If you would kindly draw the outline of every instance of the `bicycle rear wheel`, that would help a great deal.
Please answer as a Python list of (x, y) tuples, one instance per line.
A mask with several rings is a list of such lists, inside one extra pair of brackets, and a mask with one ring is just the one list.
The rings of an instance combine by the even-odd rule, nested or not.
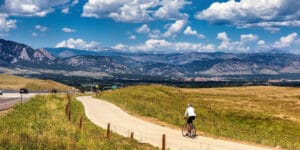
[(188, 133), (186, 129), (186, 126), (188, 125), (184, 124), (183, 123), (182, 130), (182, 134), (185, 138), (188, 134)]
[(196, 129), (194, 125), (192, 123), (191, 126), (191, 136), (190, 134), (191, 138), (197, 137), (196, 136)]

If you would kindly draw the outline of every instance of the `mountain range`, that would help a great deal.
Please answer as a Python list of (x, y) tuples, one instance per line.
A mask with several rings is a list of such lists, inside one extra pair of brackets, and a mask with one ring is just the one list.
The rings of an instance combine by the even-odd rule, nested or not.
[(61, 74), (66, 76), (70, 75), (96, 77), (112, 77), (116, 75), (120, 76), (125, 75), (131, 75), (171, 77), (195, 77), (202, 76), (255, 75), (269, 75), (292, 74), (300, 74), (300, 55), (292, 54), (274, 50), (269, 52), (259, 53), (224, 53), (220, 52), (208, 53), (191, 52), (187, 53), (158, 54), (121, 52), (110, 48), (104, 48), (98, 51), (93, 51), (64, 48), (46, 48), (34, 49), (29, 46), (11, 41), (0, 39), (0, 73), (22, 74)]

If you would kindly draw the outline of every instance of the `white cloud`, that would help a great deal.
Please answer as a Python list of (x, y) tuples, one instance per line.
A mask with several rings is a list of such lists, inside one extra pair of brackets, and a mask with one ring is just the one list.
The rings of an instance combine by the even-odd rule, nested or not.
[(259, 47), (267, 45), (265, 44), (267, 43), (263, 40), (259, 40), (257, 43), (257, 44)]
[(131, 36), (130, 34), (128, 38), (131, 40), (135, 40), (136, 38), (136, 36), (131, 34)]
[(300, 27), (300, 9), (298, 9), (300, 6), (300, 0), (242, 0), (238, 1), (230, 0), (226, 2), (215, 2), (211, 4), (209, 8), (196, 14), (196, 18), (206, 20), (211, 23), (220, 24), (232, 24), (243, 28), (258, 27), (262, 27), (266, 29), (266, 30), (271, 29), (276, 29), (271, 27), (280, 27), (295, 26)]
[(222, 41), (218, 48), (221, 49), (227, 49), (230, 45), (230, 38), (228, 37), (226, 32), (221, 32), (223, 33), (218, 33), (217, 35), (217, 39), (221, 40)]
[(79, 2), (79, 0), (73, 0), (72, 3), (71, 7), (72, 6), (77, 5)]
[(63, 47), (79, 49), (90, 50), (98, 50), (100, 47), (99, 43), (95, 41), (91, 41), (89, 42), (85, 41), (82, 39), (77, 39), (69, 38), (71, 39), (60, 41), (62, 42), (57, 43), (56, 47), (58, 48), (59, 47)]
[(226, 32), (222, 32), (217, 34), (217, 39), (221, 40), (221, 42), (219, 46), (217, 48), (222, 51), (233, 52), (249, 52), (251, 49), (249, 45), (245, 45), (249, 42), (252, 42), (258, 40), (258, 36), (253, 34), (242, 34), (240, 37), (240, 41), (231, 41), (231, 40), (228, 36)]
[(77, 31), (74, 29), (69, 28), (65, 27), (61, 29), (63, 30), (61, 31), (68, 33), (73, 33)]
[(73, 0), (71, 4), (65, 6), (65, 8), (64, 8), (60, 11), (64, 14), (69, 14), (70, 12), (70, 7), (72, 7), (78, 4), (79, 2), (79, 0)]
[(241, 42), (245, 43), (246, 42), (257, 41), (258, 40), (258, 36), (253, 34), (244, 34), (240, 36)]
[(41, 32), (45, 32), (49, 29), (48, 28), (40, 25), (36, 25), (35, 28), (36, 29), (40, 31)]
[(184, 34), (187, 35), (193, 35), (198, 37), (199, 38), (205, 38), (205, 36), (201, 34), (197, 34), (199, 33), (195, 30), (191, 30), (193, 29), (189, 26), (184, 30)]
[(111, 18), (117, 21), (124, 22), (145, 22), (150, 21), (156, 19), (164, 19), (168, 20), (173, 19), (177, 19), (187, 16), (179, 11), (186, 5), (191, 3), (184, 0), (121, 0), (123, 1), (117, 0), (88, 0), (88, 2), (84, 5), (83, 10), (82, 16), (86, 17), (105, 18)]
[(64, 14), (68, 14), (69, 12), (69, 7), (67, 7), (61, 10), (63, 11), (60, 11)]
[(275, 33), (281, 30), (279, 29), (281, 28), (275, 27), (264, 27), (264, 30), (269, 31), (274, 34)]
[(150, 29), (147, 24), (143, 24), (142, 26), (137, 29), (136, 28), (136, 32), (141, 33), (149, 33), (150, 31)]
[(144, 8), (143, 9), (143, 5), (139, 5), (136, 3), (128, 3), (130, 4), (126, 4), (119, 8), (119, 10), (115, 12), (111, 12), (108, 16), (108, 17), (112, 18), (117, 21), (124, 22), (144, 22), (152, 20), (152, 18), (146, 10), (144, 10), (148, 7)]
[(162, 6), (153, 14), (156, 18), (170, 20), (168, 19), (172, 19), (185, 18), (189, 16), (186, 14), (181, 13), (180, 10), (186, 5), (190, 4), (192, 3), (184, 0), (164, 0)]
[(123, 50), (127, 47), (121, 43), (119, 43), (111, 48), (119, 50)]
[(150, 39), (146, 41), (145, 42), (145, 43), (137, 45), (129, 46), (127, 48), (128, 50), (133, 51), (155, 52), (171, 53), (174, 52), (193, 52), (191, 51), (204, 52), (213, 51), (215, 50), (215, 46), (213, 44), (203, 45), (199, 43), (180, 42), (170, 42), (163, 39)]
[(277, 41), (274, 43), (274, 47), (278, 48), (282, 48), (289, 47), (297, 41), (297, 36), (299, 35), (295, 32), (290, 34), (289, 35), (281, 37), (279, 41)]
[(10, 31), (12, 29), (16, 28), (16, 23), (17, 21), (12, 19), (8, 19), (8, 15), (6, 14), (0, 13), (0, 34), (2, 35), (6, 35), (6, 33)]
[(185, 26), (187, 22), (186, 20), (176, 20), (175, 23), (174, 23), (171, 25), (170, 26), (166, 32), (165, 32), (163, 36), (166, 37), (175, 37), (177, 33), (181, 32)]
[(4, 5), (2, 6), (3, 11), (12, 16), (36, 16), (43, 17), (47, 15), (49, 13), (54, 11), (54, 7), (61, 6), (68, 4), (71, 1), (69, 0), (5, 0)]

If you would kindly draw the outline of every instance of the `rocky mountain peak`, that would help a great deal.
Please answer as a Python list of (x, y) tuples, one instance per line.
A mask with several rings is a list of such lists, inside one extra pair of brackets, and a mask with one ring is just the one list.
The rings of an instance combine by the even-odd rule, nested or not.
[(29, 61), (31, 60), (29, 56), (26, 48), (22, 48), (22, 50), (19, 56), (17, 57), (22, 60)]
[(43, 61), (44, 59), (48, 59), (52, 61), (56, 59), (54, 56), (53, 56), (47, 51), (43, 48), (36, 50), (34, 53), (33, 57), (39, 60), (39, 61)]

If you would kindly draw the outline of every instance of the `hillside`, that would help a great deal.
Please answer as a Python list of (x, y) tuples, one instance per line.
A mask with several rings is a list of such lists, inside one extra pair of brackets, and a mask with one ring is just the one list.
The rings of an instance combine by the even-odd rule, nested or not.
[(188, 103), (192, 103), (196, 110), (197, 116), (195, 123), (198, 131), (205, 135), (234, 140), (243, 141), (260, 144), (291, 149), (300, 149), (300, 115), (300, 88), (268, 87), (264, 86), (252, 87), (211, 88), (191, 89), (184, 89), (155, 85), (150, 86), (134, 86), (117, 90), (102, 93), (98, 98), (105, 99), (134, 114), (151, 118), (146, 120), (155, 120), (173, 125), (179, 127), (184, 123), (183, 114)]
[(26, 88), (30, 90), (50, 90), (55, 89), (60, 91), (64, 91), (71, 90), (72, 88), (63, 84), (50, 80), (44, 80), (36, 79), (26, 78), (10, 75), (0, 74), (0, 89), (11, 90), (17, 90), (21, 88)]
[[(106, 130), (98, 127), (89, 121), (84, 115), (84, 109), (82, 104), (78, 101), (74, 99), (71, 100), (71, 120), (69, 121), (65, 113), (66, 105), (68, 101), (66, 95), (44, 95), (42, 96), (37, 96), (27, 103), (22, 105), (18, 105), (10, 112), (4, 116), (0, 116), (0, 149), (48, 149), (52, 150), (57, 149), (102, 149), (106, 150), (115, 149), (129, 150), (136, 149), (141, 149), (150, 150), (155, 148), (147, 144), (140, 144), (134, 140), (120, 136), (112, 132), (109, 141), (106, 137)], [(82, 128), (79, 127), (79, 121), (82, 116)]]

